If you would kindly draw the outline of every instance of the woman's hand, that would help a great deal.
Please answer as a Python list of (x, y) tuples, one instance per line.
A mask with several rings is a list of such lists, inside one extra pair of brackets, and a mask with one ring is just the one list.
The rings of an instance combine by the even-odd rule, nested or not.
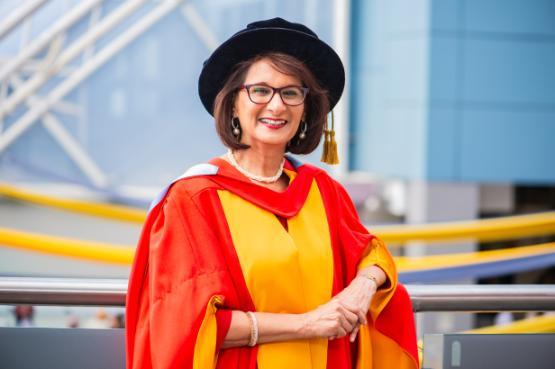
[(357, 323), (354, 329), (350, 333), (350, 341), (354, 342), (360, 326), (362, 324), (367, 324), (367, 318), (366, 316), (370, 306), (373, 297), (378, 287), (375, 281), (363, 276), (356, 276), (353, 280), (346, 288), (334, 297), (334, 299), (338, 300), (341, 305), (357, 316)]
[(331, 339), (343, 337), (352, 332), (355, 328), (359, 320), (358, 316), (344, 306), (339, 300), (335, 298), (311, 311), (301, 315), (303, 321), (302, 330), (304, 338), (326, 338)]

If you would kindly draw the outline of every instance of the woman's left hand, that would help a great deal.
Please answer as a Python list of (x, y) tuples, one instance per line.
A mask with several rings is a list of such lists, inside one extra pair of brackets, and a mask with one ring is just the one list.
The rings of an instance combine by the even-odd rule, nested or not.
[(360, 326), (362, 324), (367, 324), (367, 318), (366, 316), (370, 306), (373, 297), (378, 287), (374, 281), (364, 276), (356, 276), (346, 288), (333, 298), (336, 299), (348, 310), (356, 314), (359, 318), (358, 325), (353, 330), (350, 335), (350, 341), (354, 342)]

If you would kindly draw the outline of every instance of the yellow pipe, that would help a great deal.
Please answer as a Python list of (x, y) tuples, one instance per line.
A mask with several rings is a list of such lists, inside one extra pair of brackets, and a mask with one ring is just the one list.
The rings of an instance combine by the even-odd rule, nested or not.
[(390, 244), (403, 244), (409, 241), (437, 242), (444, 241), (470, 240), (479, 241), (495, 241), (529, 237), (555, 234), (555, 212), (545, 212), (536, 214), (502, 217), (498, 218), (442, 223), (436, 223), (421, 225), (407, 225), (372, 227), (371, 232), (379, 236), (386, 242)]
[(135, 248), (127, 245), (119, 245), (97, 242), (84, 241), (69, 238), (18, 231), (4, 228), (0, 228), (0, 243), (12, 247), (32, 251), (92, 261), (125, 265), (130, 265), (133, 259)]
[(25, 190), (22, 190), (8, 184), (0, 183), (0, 194), (11, 198), (23, 201), (70, 211), (89, 215), (142, 224), (146, 218), (146, 211), (139, 209), (126, 206), (96, 203), (78, 200), (68, 199), (45, 195)]
[(463, 333), (480, 334), (499, 334), (522, 333), (555, 333), (555, 315), (543, 315), (536, 317), (520, 320), (504, 325), (489, 326), (466, 331)]
[[(417, 225), (378, 226), (372, 227), (371, 232), (380, 236), (386, 243), (404, 245), (407, 241), (440, 242), (465, 240), (482, 241), (496, 241), (520, 238), (555, 234), (555, 212), (545, 212), (536, 214), (502, 217), (498, 218)], [(0, 194), (19, 200), (81, 213), (96, 216), (137, 223), (144, 223), (146, 216), (145, 210), (125, 206), (96, 203), (77, 200), (72, 200), (51, 196), (44, 195), (20, 189), (10, 185), (0, 183)]]
[[(0, 228), (0, 244), (16, 248), (68, 257), (126, 265), (131, 264), (135, 250), (135, 246), (87, 241), (2, 228)], [(548, 243), (544, 244), (498, 250), (442, 255), (434, 255), (419, 257), (395, 257), (399, 272), (404, 272), (422, 269), (429, 269), (488, 262), (537, 255), (545, 253), (552, 253), (555, 249), (555, 243)]]

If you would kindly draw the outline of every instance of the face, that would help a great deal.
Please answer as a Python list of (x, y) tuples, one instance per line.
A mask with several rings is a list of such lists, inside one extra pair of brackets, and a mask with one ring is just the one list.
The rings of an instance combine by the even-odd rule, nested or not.
[[(234, 116), (239, 119), (242, 131), (241, 142), (254, 148), (279, 147), (285, 150), (286, 145), (292, 139), (299, 127), (304, 111), (304, 103), (296, 106), (284, 105), (279, 93), (275, 93), (271, 100), (265, 104), (255, 104), (249, 98), (247, 91), (243, 87), (237, 95), (234, 106)], [(244, 84), (264, 84), (276, 88), (288, 86), (303, 86), (298, 78), (278, 72), (268, 59), (261, 59), (251, 65), (247, 73)]]

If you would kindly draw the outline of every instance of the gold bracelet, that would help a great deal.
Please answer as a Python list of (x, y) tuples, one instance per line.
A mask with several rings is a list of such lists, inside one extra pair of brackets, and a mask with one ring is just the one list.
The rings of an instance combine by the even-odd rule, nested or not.
[(379, 284), (377, 278), (369, 273), (361, 273), (363, 274), (358, 274), (374, 282), (376, 286), (376, 289), (379, 288)]
[(255, 347), (258, 342), (258, 337), (259, 333), (258, 330), (258, 326), (256, 317), (254, 313), (250, 311), (249, 310), (246, 314), (250, 322), (251, 333), (248, 345), (250, 347)]

